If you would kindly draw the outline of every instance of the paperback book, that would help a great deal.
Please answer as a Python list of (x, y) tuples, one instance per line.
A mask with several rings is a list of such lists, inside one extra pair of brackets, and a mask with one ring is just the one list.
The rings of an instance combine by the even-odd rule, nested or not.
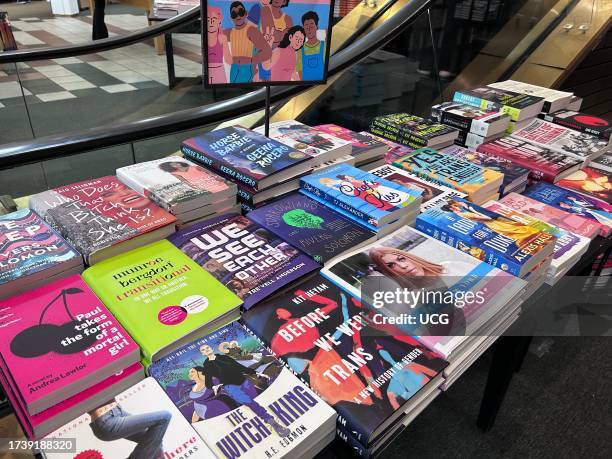
[(536, 266), (552, 254), (555, 242), (555, 237), (536, 228), (530, 227), (462, 199), (457, 198), (444, 205), (428, 210), (417, 217), (416, 228), (434, 238), (518, 277), (523, 278)]
[(181, 145), (181, 150), (184, 155), (234, 181), (243, 183), (257, 190), (264, 189), (309, 171), (312, 166), (309, 156), (280, 142), (248, 129), (238, 126), (220, 128), (186, 140)]
[(140, 346), (145, 366), (193, 339), (194, 335), (208, 332), (238, 317), (241, 300), (191, 259), (167, 241), (163, 240), (107, 260), (86, 270), (83, 275), (85, 280)]
[(484, 110), (500, 110), (501, 112), (509, 115), (511, 120), (516, 122), (535, 117), (541, 112), (545, 102), (543, 98), (508, 90), (494, 88), (490, 86), (481, 86), (476, 88), (458, 91), (454, 92), (453, 102), (458, 103), (462, 103), (480, 108)]
[(369, 317), (369, 312), (359, 299), (318, 275), (284, 295), (276, 297), (245, 313), (242, 320), (271, 350), (276, 357), (284, 363), (339, 414), (338, 424), (358, 433), (361, 442), (366, 448), (402, 418), (404, 414), (435, 390), (441, 382), (441, 373), (447, 364), (439, 355), (421, 346), (416, 339), (395, 330), (389, 331), (382, 326), (377, 326)]
[(340, 126), (333, 124), (323, 124), (323, 125), (314, 126), (321, 131), (342, 139), (351, 143), (352, 147), (351, 156), (355, 157), (357, 165), (365, 164), (384, 157), (387, 152), (387, 145), (380, 140), (369, 136), (364, 133), (358, 133)]
[(544, 104), (542, 108), (542, 112), (549, 113), (565, 108), (571, 101), (574, 93), (551, 89), (514, 80), (507, 80), (490, 84), (488, 85), (493, 88), (507, 90), (522, 94), (544, 98)]
[(609, 120), (592, 115), (571, 110), (564, 109), (543, 115), (543, 119), (549, 122), (592, 135), (604, 140), (610, 141), (612, 130), (612, 124)]
[(24, 209), (0, 216), (0, 299), (10, 296), (22, 291), (36, 287), (47, 281), (50, 277), (64, 273), (68, 275), (83, 269), (83, 262), (80, 254), (35, 212), (30, 209)]
[(248, 218), (286, 241), (301, 250), (319, 263), (324, 264), (346, 251), (370, 242), (376, 238), (375, 234), (316, 201), (298, 193), (293, 193), (248, 213)]
[[(66, 424), (49, 435), (44, 440), (77, 439), (75, 452), (63, 452), (42, 449), (42, 453), (48, 458), (67, 459), (108, 459), (123, 458), (146, 459), (158, 458), (177, 459), (215, 459), (216, 457), (181, 414), (154, 379), (149, 377), (102, 403), (97, 407)], [(51, 441), (46, 443), (53, 445)]]
[[(480, 135), (465, 131), (459, 131), (459, 134), (457, 138), (454, 142), (455, 145), (467, 148), (473, 150), (477, 149), (481, 145), (487, 142), (490, 142), (504, 136), (504, 133), (500, 133), (487, 137), (480, 136)], [(445, 148), (439, 147), (440, 150)]]
[(607, 204), (612, 205), (612, 172), (608, 172), (603, 170), (589, 167), (586, 167), (564, 178), (557, 183), (558, 186), (574, 191), (605, 202)]
[(137, 346), (124, 329), (88, 287), (78, 274), (2, 301), (0, 323), (0, 350), (2, 371), (12, 387), (21, 406), (31, 415), (37, 414), (86, 389), (101, 380), (109, 377), (138, 361), (139, 351)]
[(421, 195), (417, 192), (354, 167), (343, 164), (327, 169), (322, 173), (301, 177), (300, 184), (303, 191), (333, 206), (340, 208), (348, 212), (358, 219), (375, 227), (380, 227), (401, 217), (420, 205)]
[(120, 168), (116, 171), (118, 179), (139, 193), (175, 215), (184, 213), (236, 195), (236, 185), (185, 158), (173, 156), (131, 165)]
[(33, 209), (49, 223), (84, 256), (86, 263), (90, 265), (117, 254), (163, 238), (174, 231), (175, 217), (121, 182), (114, 176), (107, 176), (97, 179), (84, 181), (36, 194), (30, 198), (29, 207)]
[(169, 240), (243, 301), (245, 309), (249, 309), (266, 297), (288, 287), (289, 284), (319, 268), (318, 264), (309, 257), (277, 236), (245, 217), (237, 215), (229, 215), (210, 219), (187, 227), (171, 236)]
[(399, 113), (375, 117), (372, 121), (370, 127), (371, 132), (378, 135), (414, 148), (419, 148), (437, 145), (447, 142), (451, 142), (459, 135), (457, 130), (448, 126), (430, 120), (406, 113)]
[(450, 102), (446, 102), (432, 106), (431, 117), (439, 123), (445, 124), (466, 132), (475, 134), (482, 137), (487, 137), (504, 132), (507, 129), (510, 119), (509, 115), (505, 114), (498, 110), (487, 111), (474, 106), (460, 103)]
[(416, 175), (432, 180), (466, 194), (471, 201), (480, 202), (492, 193), (497, 192), (503, 181), (503, 175), (496, 171), (473, 164), (463, 159), (442, 153), (436, 150), (428, 148), (422, 148), (414, 151), (392, 163), (394, 166), (404, 169)]
[[(288, 120), (271, 123), (269, 127), (269, 137), (282, 143), (297, 151), (305, 153), (308, 157), (312, 158), (310, 162), (312, 166), (324, 163), (338, 158), (351, 153), (352, 146), (350, 142), (313, 127), (306, 125), (295, 120)], [(253, 130), (260, 134), (265, 134), (265, 125)]]
[(530, 170), (529, 179), (533, 181), (538, 181), (542, 180), (547, 182), (554, 183), (564, 177), (578, 170), (582, 164), (580, 160), (544, 147), (533, 144), (519, 138), (512, 136), (508, 136), (496, 140), (492, 142), (484, 144), (477, 148), (478, 152), (491, 156), (496, 156), (504, 158), (519, 166)]
[[(272, 457), (311, 457), (315, 454), (304, 454), (325, 435), (335, 429), (336, 413), (277, 360), (270, 353), (263, 345), (240, 324), (234, 322), (185, 346), (152, 365), (149, 372), (158, 382), (175, 405), (212, 450), (217, 457), (230, 459), (240, 457), (253, 458)], [(325, 443), (317, 445), (321, 450)]]
[(378, 136), (369, 132), (361, 132), (363, 134), (384, 143), (387, 147), (387, 152), (385, 155), (385, 163), (390, 164), (395, 160), (415, 150), (409, 147), (392, 141), (383, 137)]

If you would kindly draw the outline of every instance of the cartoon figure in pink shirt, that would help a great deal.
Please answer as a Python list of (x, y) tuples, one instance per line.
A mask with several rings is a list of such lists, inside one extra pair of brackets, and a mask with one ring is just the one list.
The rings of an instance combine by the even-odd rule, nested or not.
[(208, 78), (210, 84), (222, 84), (227, 83), (227, 79), (224, 64), (230, 54), (227, 38), (221, 30), (222, 14), (220, 7), (207, 6), (207, 31), (208, 37), (207, 41), (208, 47)]
[(299, 81), (300, 77), (297, 71), (297, 54), (304, 45), (305, 37), (305, 32), (302, 26), (297, 25), (290, 28), (272, 54), (271, 62), (263, 64), (264, 68), (271, 67), (271, 76), (272, 81)]

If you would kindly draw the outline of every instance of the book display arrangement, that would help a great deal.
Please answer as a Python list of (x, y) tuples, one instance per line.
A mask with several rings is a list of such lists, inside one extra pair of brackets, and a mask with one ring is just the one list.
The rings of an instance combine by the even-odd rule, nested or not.
[[(378, 454), (443, 391), (447, 390), (522, 313), (522, 303), (544, 284), (554, 285), (585, 256), (593, 239), (609, 235), (612, 224), (608, 128), (578, 112), (580, 99), (566, 93), (510, 81), (455, 93), (453, 101), (432, 107), (432, 120), (401, 113), (373, 118), (370, 133), (357, 133), (332, 123), (311, 127), (292, 120), (271, 125), (271, 138), (240, 126), (226, 127), (183, 141), (183, 154), (120, 168), (118, 174), (64, 186), (32, 196), (29, 207), (0, 217), (0, 382), (28, 439), (78, 438), (76, 453), (41, 452), (43, 456), (74, 459), (114, 457), (157, 458), (313, 457), (336, 436), (363, 458)], [(450, 323), (414, 324), (402, 317), (448, 311)], [(397, 291), (410, 292), (413, 303), (383, 295)], [(473, 303), (455, 295), (460, 291), (482, 300)]]

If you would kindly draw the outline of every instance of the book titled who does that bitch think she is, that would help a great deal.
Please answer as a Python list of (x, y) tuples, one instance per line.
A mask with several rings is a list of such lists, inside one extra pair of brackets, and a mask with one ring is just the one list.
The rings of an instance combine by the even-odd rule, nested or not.
[(104, 261), (86, 270), (83, 275), (85, 280), (140, 346), (145, 366), (193, 339), (198, 334), (206, 333), (238, 317), (242, 301), (215, 278), (169, 242), (162, 240)]

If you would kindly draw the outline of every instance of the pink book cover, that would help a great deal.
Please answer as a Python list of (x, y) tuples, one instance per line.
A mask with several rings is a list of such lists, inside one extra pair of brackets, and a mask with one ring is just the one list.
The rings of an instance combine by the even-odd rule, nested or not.
[[(31, 439), (35, 437), (34, 430), (44, 423), (61, 414), (77, 406), (82, 406), (81, 412), (84, 412), (94, 408), (91, 404), (101, 403), (95, 398), (98, 394), (110, 390), (121, 382), (139, 373), (141, 374), (141, 379), (144, 379), (144, 367), (138, 362), (133, 364), (124, 370), (109, 377), (89, 388), (35, 415), (28, 415), (12, 393), (12, 388), (5, 391), (14, 409), (15, 413), (26, 436)], [(41, 438), (56, 429), (54, 428), (48, 428), (44, 431), (39, 433), (36, 437)], [(3, 385), (10, 384), (3, 375), (0, 375), (0, 379)], [(127, 389), (127, 387), (118, 386), (115, 394)], [(113, 396), (104, 396), (105, 400)], [(76, 413), (72, 418), (76, 417), (81, 413)]]
[[(22, 404), (30, 414), (35, 414), (53, 405), (48, 398), (61, 397), (60, 401), (77, 393), (86, 381), (79, 381), (85, 378), (99, 380), (110, 377), (121, 359), (125, 364), (124, 368), (138, 360), (139, 348), (82, 279), (80, 275), (74, 275), (28, 292), (0, 301), (0, 352), (6, 377), (10, 379)], [(82, 383), (80, 388), (74, 386), (77, 381)]]
[(578, 215), (567, 212), (518, 193), (509, 193), (500, 200), (501, 203), (516, 210), (546, 222), (552, 225), (557, 226), (573, 233), (592, 239), (599, 234), (604, 228), (601, 224)]

